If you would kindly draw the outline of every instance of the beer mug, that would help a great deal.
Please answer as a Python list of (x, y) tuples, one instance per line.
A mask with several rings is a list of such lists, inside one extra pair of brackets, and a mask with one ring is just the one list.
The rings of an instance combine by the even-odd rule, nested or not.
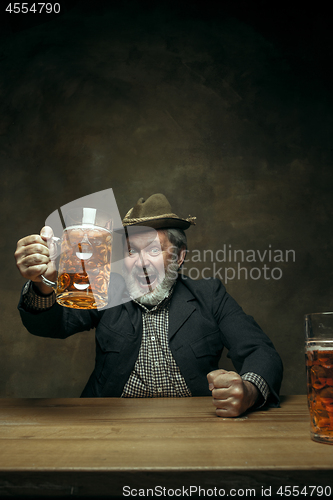
[(43, 282), (54, 289), (56, 296), (56, 301), (62, 306), (80, 309), (100, 309), (108, 304), (108, 291), (110, 279), (113, 230), (113, 220), (111, 215), (92, 207), (78, 207), (66, 212), (65, 217), (61, 216), (63, 230), (61, 238), (53, 236), (48, 242), (51, 260), (55, 263), (58, 273), (57, 281), (53, 282), (41, 276)]
[(315, 313), (305, 315), (305, 332), (306, 340), (305, 344), (306, 364), (308, 406), (310, 414), (311, 432), (311, 439), (322, 443), (333, 444), (333, 312), (328, 312), (324, 313)]

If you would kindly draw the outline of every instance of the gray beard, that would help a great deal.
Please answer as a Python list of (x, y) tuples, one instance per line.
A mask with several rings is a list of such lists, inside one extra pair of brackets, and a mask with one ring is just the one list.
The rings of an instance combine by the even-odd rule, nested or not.
[(138, 289), (134, 278), (126, 272), (124, 272), (124, 277), (126, 285), (131, 297), (141, 304), (147, 306), (153, 306), (159, 303), (167, 297), (171, 288), (176, 281), (178, 276), (178, 263), (174, 261), (167, 266), (165, 270), (165, 275), (161, 283), (157, 285), (155, 289), (151, 292), (147, 292), (146, 294), (139, 296), (137, 291)]

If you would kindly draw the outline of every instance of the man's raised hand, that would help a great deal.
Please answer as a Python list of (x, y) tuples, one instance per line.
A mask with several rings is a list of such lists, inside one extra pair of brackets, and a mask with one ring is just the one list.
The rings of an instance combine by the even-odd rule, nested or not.
[(23, 238), (18, 241), (16, 250), (14, 255), (16, 260), (16, 264), (22, 276), (27, 279), (33, 281), (42, 293), (47, 294), (52, 293), (52, 289), (48, 286), (44, 285), (40, 276), (42, 274), (47, 278), (52, 280), (55, 279), (56, 273), (53, 262), (50, 259), (50, 255), (47, 241), (53, 237), (53, 230), (48, 226), (44, 226), (41, 230), (39, 235), (31, 235)]

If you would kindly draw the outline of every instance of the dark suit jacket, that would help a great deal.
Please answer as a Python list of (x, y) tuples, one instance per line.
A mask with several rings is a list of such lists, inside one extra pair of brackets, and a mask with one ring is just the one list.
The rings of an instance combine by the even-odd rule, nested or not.
[[(247, 372), (253, 372), (263, 377), (269, 386), (271, 393), (268, 403), (275, 406), (279, 403), (278, 395), (282, 378), (282, 362), (272, 343), (251, 316), (245, 314), (242, 309), (228, 293), (220, 281), (216, 279), (193, 280), (189, 278), (179, 276), (171, 301), (169, 315), (169, 342), (172, 353), (193, 396), (207, 396), (211, 394), (208, 388), (207, 373), (218, 368), (218, 364), (223, 348), (226, 347), (237, 372), (241, 375)], [(55, 304), (50, 310), (34, 314), (25, 311), (20, 301), (19, 308), (23, 323), (31, 334), (45, 337), (65, 338), (78, 332), (96, 328), (96, 362), (95, 367), (81, 396), (86, 397), (120, 397), (124, 386), (129, 377), (137, 358), (141, 342), (142, 332), (142, 324), (141, 309), (135, 302), (130, 302), (100, 311), (87, 311), (70, 309)], [(115, 286), (119, 294), (121, 287)]]

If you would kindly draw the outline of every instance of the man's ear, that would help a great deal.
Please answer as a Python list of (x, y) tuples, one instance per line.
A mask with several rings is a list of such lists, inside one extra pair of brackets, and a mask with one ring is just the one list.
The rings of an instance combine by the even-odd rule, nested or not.
[(178, 257), (177, 262), (180, 268), (184, 261), (186, 257), (186, 247), (184, 246), (182, 247), (181, 248)]

